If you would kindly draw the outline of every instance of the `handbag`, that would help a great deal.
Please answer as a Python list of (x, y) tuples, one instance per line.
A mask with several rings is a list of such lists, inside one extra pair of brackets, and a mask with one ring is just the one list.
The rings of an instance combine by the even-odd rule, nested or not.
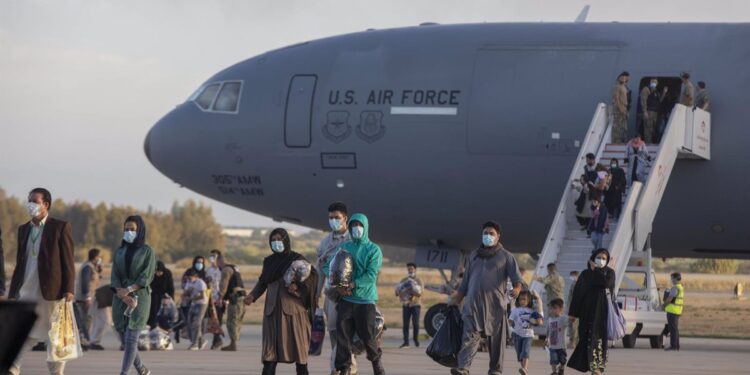
[(73, 304), (64, 300), (56, 301), (51, 316), (51, 328), (48, 333), (49, 337), (49, 344), (47, 348), (47, 362), (63, 362), (79, 358), (83, 356), (83, 351), (81, 346), (78, 327), (74, 317)]
[(609, 340), (614, 341), (622, 339), (626, 334), (626, 321), (619, 307), (613, 298), (608, 298), (608, 308), (607, 331), (607, 335)]

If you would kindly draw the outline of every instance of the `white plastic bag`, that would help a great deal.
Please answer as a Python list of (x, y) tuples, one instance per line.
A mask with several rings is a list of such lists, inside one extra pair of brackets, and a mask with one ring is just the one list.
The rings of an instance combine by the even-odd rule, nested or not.
[(79, 332), (74, 315), (73, 304), (63, 299), (55, 303), (51, 316), (51, 328), (48, 333), (49, 337), (49, 344), (47, 350), (47, 362), (63, 362), (79, 358), (83, 356), (83, 352), (80, 341)]

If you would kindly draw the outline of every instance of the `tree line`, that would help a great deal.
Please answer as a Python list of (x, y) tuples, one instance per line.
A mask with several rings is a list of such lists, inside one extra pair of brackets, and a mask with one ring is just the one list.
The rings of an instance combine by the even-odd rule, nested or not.
[[(174, 202), (168, 213), (151, 208), (141, 210), (128, 206), (109, 205), (102, 203), (95, 205), (82, 201), (67, 202), (58, 198), (53, 201), (50, 216), (67, 221), (71, 224), (73, 237), (76, 248), (76, 258), (80, 261), (85, 260), (89, 248), (96, 247), (102, 250), (107, 258), (120, 246), (122, 237), (124, 220), (131, 215), (142, 215), (147, 229), (147, 243), (156, 251), (158, 259), (170, 263), (200, 253), (207, 253), (211, 248), (224, 248), (224, 238), (221, 225), (216, 222), (211, 207), (190, 199), (182, 203)], [(0, 187), (0, 226), (6, 262), (14, 262), (17, 246), (17, 226), (30, 221), (25, 206), (26, 199), (7, 195)]]

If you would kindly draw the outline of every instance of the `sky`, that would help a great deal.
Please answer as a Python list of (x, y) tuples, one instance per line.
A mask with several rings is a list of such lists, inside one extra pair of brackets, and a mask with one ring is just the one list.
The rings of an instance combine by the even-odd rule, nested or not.
[(75, 1), (0, 0), (0, 186), (12, 195), (23, 196), (34, 186), (48, 187), (57, 198), (135, 206), (144, 209), (150, 206), (166, 211), (175, 200), (196, 199), (212, 206), (219, 223), (229, 226), (272, 226), (271, 220), (198, 195), (173, 183), (150, 165), (143, 152), (143, 139), (154, 122), (189, 96), (204, 80), (227, 66), (275, 48), (317, 38), (375, 28), (379, 29), (416, 25), (423, 22), (456, 23), (507, 22), (571, 22), (586, 4), (591, 4), (588, 22), (750, 22), (750, 3), (746, 0), (617, 1), (519, 0), (515, 1), (425, 0), (331, 1), (327, 0), (219, 1), (121, 1), (117, 0)]

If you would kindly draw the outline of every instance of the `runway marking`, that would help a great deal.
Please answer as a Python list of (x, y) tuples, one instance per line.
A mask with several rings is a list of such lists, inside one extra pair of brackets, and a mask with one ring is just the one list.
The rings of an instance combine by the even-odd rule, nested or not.
[(392, 106), (390, 112), (391, 115), (450, 115), (452, 116), (457, 115), (457, 107), (418, 107), (396, 106)]

